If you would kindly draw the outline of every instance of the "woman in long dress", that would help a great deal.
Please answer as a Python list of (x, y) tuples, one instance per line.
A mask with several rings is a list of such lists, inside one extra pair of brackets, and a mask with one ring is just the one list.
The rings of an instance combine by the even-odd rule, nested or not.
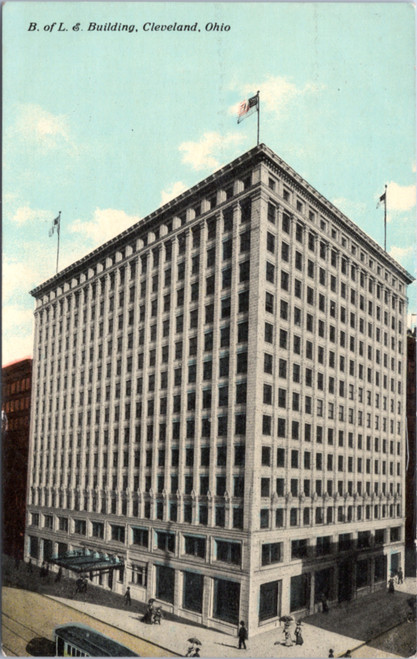
[(297, 623), (295, 631), (295, 639), (296, 645), (303, 645), (303, 640), (301, 628), (301, 623)]
[(147, 606), (147, 608), (144, 615), (142, 618), (143, 623), (152, 624), (153, 620), (153, 614), (154, 610), (153, 605), (150, 601)]
[(293, 644), (291, 637), (291, 634), (288, 628), (284, 630), (285, 639), (285, 643), (284, 643), (286, 647), (290, 647), (294, 645)]

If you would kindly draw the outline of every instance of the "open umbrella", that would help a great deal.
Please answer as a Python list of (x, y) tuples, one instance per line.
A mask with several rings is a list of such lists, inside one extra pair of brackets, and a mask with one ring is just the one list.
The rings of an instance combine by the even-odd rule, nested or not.
[(193, 644), (196, 645), (202, 645), (201, 641), (195, 637), (193, 637), (188, 639), (188, 642)]
[(280, 617), (280, 621), (285, 623), (289, 623), (293, 621), (295, 619), (291, 616), (289, 615), (285, 615)]

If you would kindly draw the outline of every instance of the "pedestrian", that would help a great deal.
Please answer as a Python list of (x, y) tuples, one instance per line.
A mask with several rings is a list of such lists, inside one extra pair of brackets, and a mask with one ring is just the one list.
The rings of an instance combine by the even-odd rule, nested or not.
[[(149, 601), (144, 615), (142, 618), (142, 621), (148, 624), (152, 624), (153, 620), (153, 616), (154, 610), (152, 601)], [(189, 656), (191, 655), (186, 655)]]
[(155, 608), (155, 611), (153, 615), (153, 623), (156, 624), (161, 624), (161, 620), (163, 616), (162, 612), (162, 608), (163, 607), (159, 606)]
[(352, 657), (351, 652), (350, 650), (347, 650), (345, 654), (344, 653), (343, 657), (350, 658)]
[(196, 649), (194, 646), (194, 644), (192, 644), (188, 649), (186, 654), (185, 657), (189, 657), (194, 656), (194, 653)]
[(200, 648), (197, 646), (196, 645), (194, 652), (191, 656), (194, 657), (200, 657)]
[(333, 649), (329, 649), (329, 652), (328, 657), (332, 659), (334, 659), (334, 651)]
[(18, 570), (20, 565), (20, 561), (19, 557), (16, 557), (15, 560), (15, 569)]
[(248, 637), (248, 633), (244, 621), (240, 621), (240, 626), (238, 631), (238, 635), (239, 641), (238, 649), (242, 649), (242, 646), (246, 651), (246, 641)]
[(128, 586), (124, 596), (125, 604), (131, 606), (132, 602), (131, 600), (130, 587)]
[(295, 639), (296, 645), (303, 645), (303, 640), (301, 628), (301, 622), (297, 622), (297, 624), (295, 630)]
[(285, 635), (284, 645), (287, 647), (292, 647), (293, 645), (293, 641), (292, 641), (290, 632), (287, 628), (287, 630), (284, 630), (284, 637)]
[(395, 578), (391, 577), (388, 582), (388, 593), (394, 593), (395, 590), (394, 585), (394, 579)]
[(75, 594), (79, 592), (81, 593), (83, 590), (83, 580), (82, 578), (78, 578), (76, 581), (76, 587)]
[(60, 582), (62, 577), (62, 567), (60, 567), (57, 574), (55, 578), (55, 583)]
[(401, 566), (398, 570), (397, 578), (398, 580), (398, 584), (402, 584), (403, 582), (403, 572)]
[(328, 613), (329, 611), (329, 607), (326, 595), (323, 592), (320, 597), (322, 605), (322, 610), (324, 613)]

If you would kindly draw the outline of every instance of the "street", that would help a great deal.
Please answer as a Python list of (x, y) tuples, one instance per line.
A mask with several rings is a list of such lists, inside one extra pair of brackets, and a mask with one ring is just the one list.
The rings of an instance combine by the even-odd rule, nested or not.
[(50, 599), (41, 594), (17, 588), (3, 587), (2, 592), (2, 647), (6, 656), (55, 656), (55, 649), (51, 640), (54, 626), (71, 622), (81, 622), (125, 645), (142, 656), (174, 656), (166, 651), (159, 647), (121, 630), (99, 621), (82, 612)]

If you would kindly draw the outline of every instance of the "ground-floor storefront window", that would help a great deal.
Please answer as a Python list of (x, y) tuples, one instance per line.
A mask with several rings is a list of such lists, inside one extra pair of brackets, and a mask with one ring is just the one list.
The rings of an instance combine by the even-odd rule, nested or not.
[(259, 609), (259, 622), (280, 616), (281, 604), (281, 593), (282, 581), (274, 581), (263, 584), (260, 586)]
[(315, 582), (314, 599), (315, 603), (316, 603), (322, 600), (323, 595), (328, 599), (332, 599), (333, 583), (333, 576), (334, 572), (333, 568), (328, 568), (326, 569), (320, 570), (315, 573)]
[(356, 569), (356, 588), (360, 588), (364, 587), (368, 585), (368, 560), (366, 559), (357, 562)]
[(156, 590), (155, 592), (156, 598), (169, 603), (174, 603), (174, 601), (175, 569), (160, 565), (156, 565)]
[[(390, 565), (391, 575), (396, 575), (400, 566), (400, 552), (396, 552), (391, 554), (391, 558)], [(394, 530), (396, 529), (390, 529), (392, 530), (390, 531)]]
[(53, 553), (53, 543), (52, 541), (48, 539), (44, 539), (43, 542), (43, 556), (44, 560), (48, 560), (52, 557)]
[(58, 556), (61, 557), (65, 555), (68, 550), (68, 546), (67, 543), (64, 543), (58, 542)]
[(346, 601), (351, 599), (353, 595), (353, 578), (354, 562), (351, 560), (338, 564), (338, 601)]
[(39, 558), (39, 542), (37, 537), (35, 536), (29, 536), (29, 554), (31, 557), (36, 559)]
[(387, 557), (383, 555), (375, 557), (375, 561), (374, 578), (375, 582), (387, 581)]
[(204, 584), (204, 579), (202, 575), (190, 572), (183, 572), (183, 608), (200, 613), (202, 613), (202, 608)]
[(239, 583), (218, 579), (214, 579), (214, 591), (213, 614), (214, 617), (237, 625), (239, 621), (240, 587)]
[(294, 611), (305, 608), (309, 605), (310, 593), (310, 574), (302, 574), (292, 577), (291, 576), (290, 597), (290, 610)]

